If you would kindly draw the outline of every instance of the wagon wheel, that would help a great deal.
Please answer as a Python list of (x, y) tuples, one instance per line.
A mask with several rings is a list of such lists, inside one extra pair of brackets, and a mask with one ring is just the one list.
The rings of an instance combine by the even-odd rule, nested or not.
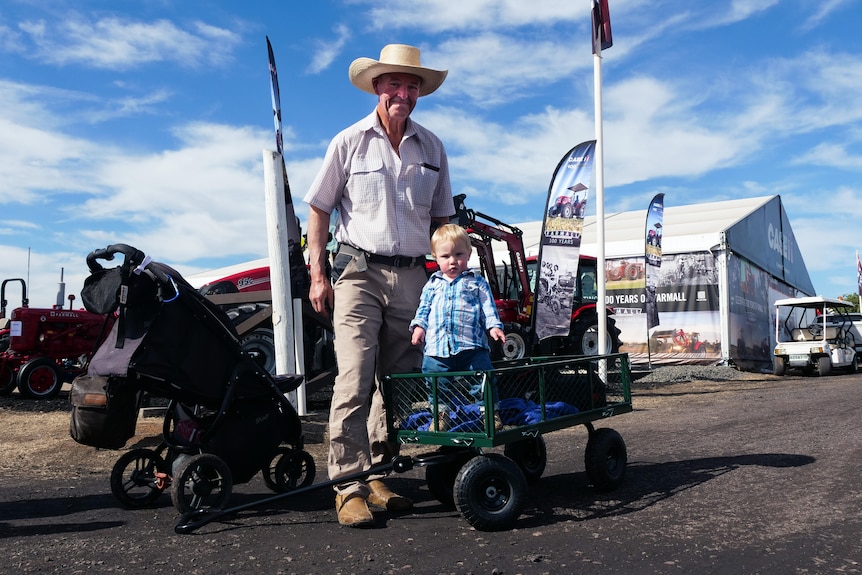
[[(425, 468), (425, 479), (429, 490), (436, 500), (446, 507), (451, 508), (455, 507), (454, 487), (457, 475), (465, 463), (477, 455), (476, 450), (467, 450), (460, 448), (454, 448), (460, 452), (452, 458), (442, 462), (429, 465)], [(444, 452), (452, 448), (442, 447), (440, 452)]]
[(16, 386), (16, 374), (9, 362), (4, 361), (0, 361), (0, 396), (8, 396), (13, 392)]
[(523, 474), (515, 462), (500, 454), (492, 453), (470, 459), (457, 474), (454, 489), (456, 508), (475, 529), (483, 531), (497, 531), (510, 528), (523, 510), (526, 498), (527, 484)]
[[(137, 448), (129, 451), (122, 455), (113, 466), (110, 478), (111, 493), (127, 508), (141, 508), (146, 507), (154, 503), (167, 487), (166, 477), (169, 473), (168, 465), (162, 457), (154, 450), (145, 448)], [(157, 474), (164, 474), (160, 478)]]
[(294, 449), (280, 456), (275, 467), (276, 492), (285, 492), (311, 485), (314, 480), (316, 469), (313, 458), (307, 451)]
[(547, 462), (547, 452), (545, 442), (541, 434), (534, 438), (528, 438), (505, 445), (504, 454), (515, 462), (523, 473), (527, 483), (533, 483), (541, 477), (545, 469)]
[(627, 455), (625, 443), (619, 433), (609, 428), (602, 428), (590, 433), (585, 452), (585, 469), (590, 482), (600, 491), (612, 491), (618, 487), (624, 479), (627, 461)]
[(59, 367), (52, 359), (44, 357), (37, 357), (28, 361), (20, 368), (18, 376), (18, 388), (22, 395), (35, 399), (49, 399), (57, 395), (61, 390), (63, 383)]
[(173, 479), (171, 487), (171, 498), (174, 506), (181, 514), (192, 510), (209, 509), (221, 509), (230, 497), (233, 485), (230, 470), (225, 462), (213, 454), (204, 453), (192, 456), (181, 465)]

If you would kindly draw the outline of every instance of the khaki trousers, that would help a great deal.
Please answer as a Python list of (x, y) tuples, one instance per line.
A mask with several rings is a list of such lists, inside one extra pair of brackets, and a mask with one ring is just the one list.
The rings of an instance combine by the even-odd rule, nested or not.
[[(333, 320), (338, 371), (334, 384), (329, 423), (329, 448), (328, 471), (331, 480), (368, 470), (373, 465), (388, 461), (397, 451), (397, 445), (388, 443), (384, 402), (380, 387), (383, 375), (416, 371), (421, 367), (422, 349), (412, 345), (408, 329), (417, 309), (422, 288), (427, 279), (424, 265), (401, 268), (369, 263), (364, 271), (358, 271), (355, 258), (345, 268), (334, 285), (335, 301)], [(368, 489), (365, 483), (354, 481), (338, 485), (335, 490), (342, 494), (359, 493), (367, 497)]]

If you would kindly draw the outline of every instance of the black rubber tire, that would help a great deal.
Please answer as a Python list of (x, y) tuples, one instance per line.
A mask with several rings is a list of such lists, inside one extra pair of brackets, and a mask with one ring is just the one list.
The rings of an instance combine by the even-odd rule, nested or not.
[(574, 207), (570, 204), (565, 204), (562, 208), (561, 213), (561, 217), (567, 219), (571, 219), (574, 214)]
[(854, 355), (852, 362), (848, 365), (847, 369), (847, 373), (850, 374), (856, 374), (859, 370), (858, 366), (857, 357)]
[(266, 486), (272, 491), (278, 493), (279, 492), (279, 487), (276, 480), (277, 474), (276, 468), (279, 461), (283, 455), (290, 452), (293, 448), (286, 446), (280, 446), (272, 458), (269, 464), (261, 469), (261, 476)]
[(58, 395), (62, 388), (63, 382), (62, 373), (54, 360), (44, 357), (36, 357), (26, 362), (19, 370), (17, 380), (18, 389), (22, 396), (34, 399), (49, 399)]
[(450, 460), (425, 466), (425, 475), (426, 483), (430, 492), (444, 507), (455, 508), (454, 486), (457, 475), (466, 462), (479, 454), (475, 451), (461, 448), (441, 447), (439, 451), (455, 450), (459, 452)]
[(817, 372), (819, 376), (824, 377), (829, 375), (831, 371), (831, 361), (829, 357), (825, 356), (822, 356), (817, 359)]
[(171, 495), (172, 503), (179, 513), (202, 509), (221, 509), (227, 502), (231, 495), (233, 484), (230, 470), (225, 462), (214, 454), (203, 453), (192, 456), (181, 464), (174, 475), (171, 487)]
[(313, 457), (307, 452), (303, 450), (293, 449), (279, 458), (275, 468), (276, 491), (280, 493), (290, 491), (308, 486), (312, 484), (314, 480), (316, 472), (316, 467)]
[(456, 508), (472, 527), (481, 531), (498, 531), (511, 528), (525, 507), (528, 486), (522, 472), (514, 461), (500, 454), (491, 453), (472, 458), (461, 469), (456, 478), (454, 488)]
[(169, 475), (170, 471), (166, 462), (158, 453), (151, 449), (143, 448), (137, 448), (129, 451), (122, 455), (113, 466), (110, 478), (111, 492), (124, 507), (131, 509), (143, 508), (152, 505), (164, 491), (167, 485), (164, 480), (160, 481), (155, 473), (162, 473)]
[(786, 372), (786, 363), (784, 357), (780, 356), (773, 356), (773, 371), (774, 375), (779, 376), (784, 376)]
[(244, 336), (240, 340), (240, 345), (243, 350), (254, 358), (258, 363), (262, 367), (271, 374), (275, 374), (276, 370), (276, 355), (273, 329), (268, 328), (257, 328)]
[(547, 451), (545, 442), (542, 436), (539, 435), (535, 437), (529, 437), (516, 442), (506, 444), (504, 450), (504, 454), (515, 462), (522, 472), (528, 484), (532, 484), (541, 478), (547, 463)]
[(10, 336), (8, 332), (0, 335), (0, 352), (6, 351), (10, 345)]
[(585, 470), (590, 481), (597, 490), (607, 492), (615, 490), (622, 482), (625, 476), (627, 461), (626, 446), (620, 434), (611, 428), (599, 428), (590, 434), (585, 451)]
[(4, 362), (0, 364), (0, 396), (7, 396), (11, 395), (17, 385), (17, 375), (9, 363)]
[[(582, 317), (573, 323), (571, 333), (571, 353), (574, 355), (598, 355), (599, 350), (598, 339), (598, 315), (589, 315), (591, 316)], [(609, 353), (619, 353), (621, 343), (620, 338), (620, 331), (616, 326), (614, 318), (607, 317), (607, 336), (610, 347)]]

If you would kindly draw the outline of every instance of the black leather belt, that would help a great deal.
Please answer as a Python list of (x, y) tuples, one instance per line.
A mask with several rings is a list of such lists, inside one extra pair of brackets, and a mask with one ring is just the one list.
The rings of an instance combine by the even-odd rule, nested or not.
[(367, 262), (395, 267), (411, 267), (417, 265), (423, 265), (426, 260), (425, 256), (410, 257), (397, 255), (395, 256), (387, 256), (370, 253), (359, 249), (347, 244), (341, 244), (339, 248), (339, 253), (345, 253), (357, 257), (364, 256)]

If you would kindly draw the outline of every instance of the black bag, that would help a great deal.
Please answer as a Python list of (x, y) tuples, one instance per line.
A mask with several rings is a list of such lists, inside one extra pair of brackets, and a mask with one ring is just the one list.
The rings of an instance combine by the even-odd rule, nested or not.
[(70, 435), (75, 441), (84, 445), (108, 449), (120, 449), (134, 435), (141, 394), (131, 386), (127, 385), (123, 379), (99, 376), (82, 375), (73, 379), (70, 397), (72, 408), (70, 427)]

